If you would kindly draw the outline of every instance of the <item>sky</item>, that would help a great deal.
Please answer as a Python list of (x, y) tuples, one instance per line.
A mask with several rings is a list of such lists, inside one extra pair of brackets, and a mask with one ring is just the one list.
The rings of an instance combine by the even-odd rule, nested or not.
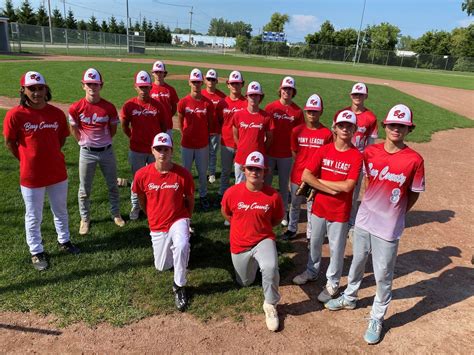
[[(212, 18), (223, 18), (229, 21), (242, 21), (252, 25), (254, 35), (259, 33), (274, 12), (288, 14), (291, 21), (285, 25), (288, 42), (304, 41), (305, 34), (317, 32), (324, 21), (329, 20), (337, 30), (345, 28), (359, 28), (364, 4), (364, 0), (242, 0), (235, 1), (217, 0), (128, 0), (130, 17), (132, 18), (132, 23), (145, 17), (149, 20), (161, 22), (172, 30), (176, 27), (189, 28), (191, 5), (193, 9), (193, 22), (192, 29), (205, 34), (209, 27), (209, 23)], [(430, 30), (444, 30), (449, 31), (457, 27), (464, 27), (474, 22), (474, 16), (468, 17), (466, 13), (461, 11), (462, 0), (365, 0), (366, 3), (362, 27), (388, 22), (399, 27), (402, 35), (409, 35), (415, 38)], [(92, 14), (101, 21), (109, 18), (113, 15), (119, 20), (126, 18), (126, 0), (49, 0), (53, 10), (56, 6), (63, 12), (63, 1), (67, 9), (71, 8), (77, 19), (88, 20)], [(48, 0), (29, 0), (35, 9), (42, 3), (48, 5)], [(15, 7), (19, 7), (23, 0), (13, 0)], [(4, 0), (0, 0), (1, 8), (4, 4)]]

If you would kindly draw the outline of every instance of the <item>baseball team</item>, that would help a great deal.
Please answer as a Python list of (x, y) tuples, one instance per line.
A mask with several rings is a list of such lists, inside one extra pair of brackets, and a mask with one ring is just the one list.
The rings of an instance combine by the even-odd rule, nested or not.
[[(405, 144), (405, 138), (415, 127), (411, 110), (401, 103), (392, 107), (381, 124), (386, 136), (384, 142), (374, 143), (378, 136), (377, 118), (365, 105), (369, 91), (365, 83), (356, 83), (350, 92), (350, 105), (335, 113), (331, 127), (326, 127), (319, 121), (324, 111), (323, 99), (317, 94), (311, 94), (302, 110), (293, 100), (297, 92), (294, 78), (287, 76), (280, 83), (276, 100), (261, 108), (264, 93), (261, 84), (253, 80), (242, 94), (245, 83), (240, 71), (232, 71), (226, 81), (228, 96), (217, 88), (219, 78), (215, 69), (209, 69), (204, 77), (199, 69), (193, 69), (189, 76), (189, 95), (179, 99), (175, 89), (164, 81), (168, 73), (163, 61), (155, 61), (151, 74), (143, 70), (135, 74), (134, 85), (137, 95), (125, 102), (119, 114), (113, 104), (100, 96), (104, 81), (100, 72), (92, 67), (85, 71), (81, 81), (85, 96), (68, 107), (68, 117), (59, 109), (47, 103), (53, 98), (43, 75), (34, 71), (27, 72), (20, 78), (20, 104), (7, 112), (3, 127), (6, 146), (20, 164), (20, 187), (24, 202), (26, 239), (34, 268), (40, 271), (49, 267), (42, 241), (41, 228), (44, 199), (47, 192), (58, 237), (58, 249), (75, 255), (80, 252), (70, 239), (67, 205), (68, 180), (64, 154), (61, 150), (69, 133), (77, 140), (79, 147), (79, 178), (78, 199), (80, 218), (79, 235), (89, 234), (91, 226), (91, 195), (96, 166), (100, 168), (107, 186), (112, 220), (120, 228), (126, 223), (120, 214), (117, 165), (112, 142), (119, 124), (129, 140), (128, 158), (132, 173), (130, 221), (137, 220), (142, 212), (147, 216), (156, 270), (174, 269), (173, 289), (176, 307), (183, 312), (189, 304), (185, 288), (190, 249), (195, 188), (191, 170), (194, 162), (198, 175), (199, 209), (205, 211), (220, 203), (225, 226), (230, 226), (230, 253), (237, 283), (242, 286), (252, 285), (260, 269), (264, 299), (263, 308), (268, 329), (276, 332), (279, 327), (277, 305), (280, 299), (278, 256), (274, 227), (280, 224), (288, 228), (279, 238), (289, 240), (296, 237), (301, 205), (307, 204), (308, 261), (305, 270), (293, 279), (294, 284), (300, 285), (316, 280), (321, 268), (322, 245), (327, 236), (329, 244), (330, 262), (326, 272), (327, 283), (317, 298), (330, 311), (356, 309), (358, 291), (362, 281), (367, 260), (370, 253), (377, 287), (364, 340), (369, 344), (377, 344), (381, 338), (383, 320), (392, 296), (392, 284), (399, 241), (405, 225), (405, 215), (414, 205), (425, 187), (423, 158)], [(343, 271), (345, 247), (348, 236), (352, 242), (353, 256), (346, 289), (340, 294), (340, 281)], [(207, 184), (217, 182), (216, 165), (219, 150), (221, 161), (220, 184), (217, 201), (208, 198)], [(172, 136), (173, 127), (181, 131), (181, 166), (171, 160), (175, 146)], [(278, 177), (278, 190), (271, 187), (274, 175)], [(358, 199), (362, 185), (364, 193), (359, 207)], [(230, 187), (232, 167), (236, 183)], [(177, 113), (177, 126), (172, 123)]]

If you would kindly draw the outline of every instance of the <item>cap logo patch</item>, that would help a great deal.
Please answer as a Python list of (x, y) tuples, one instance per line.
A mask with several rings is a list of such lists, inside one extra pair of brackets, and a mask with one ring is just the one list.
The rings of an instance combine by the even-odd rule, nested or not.
[(232, 76), (232, 78), (237, 79), (238, 79), (239, 75), (236, 73), (235, 72)]
[(350, 118), (351, 114), (347, 112), (344, 112), (342, 116), (344, 118)]
[(260, 160), (261, 159), (256, 156), (253, 156), (249, 159), (253, 162), (258, 163)]
[(403, 112), (400, 110), (395, 110), (393, 114), (393, 116), (399, 118), (399, 119), (403, 119), (405, 116), (405, 112)]
[(199, 73), (198, 72), (194, 72), (193, 75), (195, 77), (199, 77)]
[(89, 78), (94, 79), (96, 78), (96, 75), (93, 73), (91, 71), (88, 75)]
[(291, 79), (287, 79), (286, 82), (286, 83), (291, 84), (293, 83)]
[(355, 88), (355, 89), (360, 91), (363, 90), (363, 87), (359, 85), (358, 84)]
[(41, 77), (40, 76), (35, 74), (31, 74), (30, 77), (31, 80), (35, 80), (39, 82), (41, 79)]
[(147, 81), (145, 76), (141, 76), (140, 79), (140, 80), (145, 81)]
[(167, 138), (165, 137), (160, 137), (159, 136), (158, 141), (163, 143), (167, 143)]
[(315, 107), (318, 103), (318, 101), (314, 99), (313, 98), (310, 102), (311, 105), (315, 105)]
[(256, 90), (258, 90), (259, 89), (257, 85), (256, 86), (255, 84), (251, 86), (251, 89)]

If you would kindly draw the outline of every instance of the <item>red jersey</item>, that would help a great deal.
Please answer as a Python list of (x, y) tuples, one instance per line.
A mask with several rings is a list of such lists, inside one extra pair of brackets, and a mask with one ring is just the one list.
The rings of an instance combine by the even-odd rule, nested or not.
[(122, 124), (131, 125), (130, 150), (135, 152), (151, 154), (151, 146), (155, 135), (162, 132), (166, 132), (167, 127), (166, 122), (166, 111), (162, 104), (152, 98), (147, 102), (143, 101), (136, 97), (135, 97), (125, 102), (120, 113), (120, 117)]
[(235, 160), (236, 163), (243, 165), (248, 155), (254, 151), (258, 151), (264, 155), (266, 154), (265, 147), (265, 140), (266, 132), (274, 129), (274, 124), (268, 113), (261, 109), (255, 113), (250, 113), (247, 109), (234, 113), (234, 125), (238, 130), (238, 134), (239, 138)]
[(265, 110), (271, 117), (275, 126), (273, 133), (273, 141), (267, 153), (270, 156), (276, 158), (287, 158), (292, 157), (291, 150), (291, 133), (293, 129), (303, 123), (304, 123), (304, 117), (303, 112), (299, 106), (294, 103), (287, 105), (283, 105), (279, 99), (266, 106)]
[(156, 168), (155, 164), (150, 164), (137, 171), (132, 188), (133, 192), (146, 195), (146, 210), (149, 226), (151, 232), (167, 232), (173, 223), (182, 218), (191, 218), (190, 214), (185, 204), (185, 196), (193, 196), (194, 192), (194, 182), (190, 173), (182, 167), (176, 164), (166, 173), (160, 173)]
[[(367, 146), (369, 137), (374, 139), (378, 139), (378, 134), (377, 119), (374, 113), (367, 108), (363, 113), (356, 114), (357, 124), (357, 130), (354, 134), (352, 140), (353, 145), (362, 153)], [(335, 117), (343, 110), (348, 110), (352, 111), (350, 106), (336, 112)]]
[(153, 82), (150, 92), (150, 96), (154, 99), (158, 101), (164, 106), (167, 111), (167, 117), (166, 121), (167, 125), (167, 129), (173, 129), (173, 119), (172, 106), (178, 104), (179, 100), (176, 90), (170, 85), (166, 83), (162, 85), (158, 85)]
[(17, 143), (18, 147), (20, 166), (20, 185), (30, 188), (36, 188), (48, 186), (63, 181), (67, 179), (67, 174), (64, 155), (61, 150), (61, 141), (69, 135), (69, 131), (65, 115), (61, 110), (51, 105), (47, 104), (44, 108), (38, 110), (30, 107), (17, 106), (8, 111), (3, 122), (3, 131), (5, 139), (11, 140)]
[(221, 144), (224, 146), (236, 149), (236, 145), (233, 136), (233, 117), (234, 113), (241, 111), (246, 109), (248, 104), (247, 100), (242, 96), (236, 100), (232, 100), (228, 95), (224, 100), (219, 103), (217, 107), (217, 116), (221, 126)]
[(193, 149), (198, 149), (206, 147), (209, 143), (209, 123), (212, 119), (214, 110), (212, 102), (203, 96), (200, 100), (196, 100), (189, 95), (179, 101), (177, 111), (184, 116), (184, 120), (182, 124), (182, 136), (181, 145), (186, 148)]
[(291, 137), (291, 150), (296, 154), (291, 173), (291, 182), (295, 184), (300, 185), (302, 181), (301, 180), (302, 174), (306, 166), (311, 160), (311, 159), (316, 152), (318, 148), (333, 141), (333, 135), (331, 131), (322, 124), (316, 129), (311, 129), (306, 126), (306, 124), (301, 124), (293, 129)]
[(69, 122), (71, 126), (78, 127), (81, 136), (78, 145), (92, 147), (103, 147), (112, 143), (112, 138), (110, 132), (110, 126), (118, 124), (119, 120), (116, 108), (113, 104), (103, 99), (102, 99), (97, 103), (90, 103), (84, 98), (72, 104), (69, 109)]
[[(362, 164), (362, 154), (353, 146), (349, 150), (342, 152), (336, 150), (334, 143), (330, 143), (318, 149), (318, 150), (306, 167), (310, 170), (314, 176), (323, 180), (334, 181), (354, 180), (357, 181)], [(346, 192), (340, 192), (334, 196), (318, 190), (313, 203), (312, 213), (317, 216), (332, 222), (348, 222), (352, 205), (352, 198), (353, 190)]]
[(422, 157), (408, 146), (395, 153), (388, 153), (384, 148), (384, 142), (368, 146), (364, 153), (364, 164), (369, 182), (357, 215), (355, 225), (385, 240), (392, 241), (400, 238), (404, 230), (406, 210), (409, 190), (419, 193), (425, 190), (424, 162)]
[(220, 134), (221, 129), (217, 115), (217, 106), (221, 100), (223, 100), (226, 96), (223, 92), (217, 89), (215, 93), (209, 93), (206, 89), (202, 89), (201, 94), (212, 102), (214, 106), (214, 113), (210, 123), (210, 134), (213, 135)]
[(230, 237), (230, 247), (231, 253), (237, 254), (251, 249), (261, 241), (267, 238), (275, 240), (275, 235), (273, 231), (273, 226), (283, 218), (284, 212), (282, 199), (277, 191), (271, 187), (264, 185), (261, 191), (253, 192), (247, 189), (245, 182), (229, 187), (224, 194), (222, 201), (222, 206), (226, 214), (231, 216)]

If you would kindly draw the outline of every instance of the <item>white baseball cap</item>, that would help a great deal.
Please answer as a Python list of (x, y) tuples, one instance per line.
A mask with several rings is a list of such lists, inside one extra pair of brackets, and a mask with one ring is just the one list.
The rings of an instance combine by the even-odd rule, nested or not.
[(191, 71), (189, 78), (190, 81), (203, 81), (203, 78), (202, 73), (199, 69), (195, 68)]
[(264, 161), (264, 157), (260, 152), (256, 151), (254, 151), (247, 156), (246, 161), (244, 167), (256, 167), (261, 169), (265, 169)]
[(142, 70), (135, 74), (135, 86), (140, 87), (146, 86), (150, 86), (152, 85), (151, 80), (151, 78), (148, 72)]
[(154, 138), (153, 142), (152, 147), (165, 146), (171, 148), (173, 147), (173, 143), (171, 137), (166, 133), (158, 133)]
[(343, 110), (337, 115), (334, 121), (334, 125), (335, 124), (343, 122), (348, 122), (355, 125), (357, 124), (357, 120), (356, 116), (352, 111), (348, 110)]
[(242, 83), (244, 82), (242, 74), (238, 71), (232, 71), (229, 75), (227, 82), (228, 83)]
[(165, 63), (161, 61), (157, 61), (153, 64), (152, 71), (153, 72), (162, 72), (167, 73)]
[(367, 86), (363, 83), (357, 83), (353, 85), (351, 92), (351, 94), (368, 94), (368, 90)]
[(46, 85), (46, 82), (44, 78), (39, 72), (33, 71), (29, 71), (22, 75), (22, 76), (20, 80), (20, 86), (26, 87), (36, 85)]
[(99, 71), (93, 68), (89, 68), (84, 72), (82, 81), (80, 81), (84, 84), (90, 83), (103, 84), (102, 76), (101, 75)]
[(323, 109), (323, 102), (320, 96), (316, 94), (312, 94), (308, 99), (304, 108), (304, 110), (309, 111), (322, 111)]
[(398, 104), (391, 108), (383, 122), (385, 124), (400, 124), (408, 126), (415, 127), (415, 125), (413, 122), (413, 116), (412, 112), (408, 106), (402, 104)]
[(295, 82), (294, 78), (289, 76), (288, 76), (284, 78), (283, 79), (280, 84), (280, 88), (289, 88), (296, 89)]
[(263, 91), (259, 82), (255, 81), (253, 81), (248, 85), (246, 95), (258, 94), (259, 95), (264, 95)]
[(216, 79), (218, 79), (218, 75), (216, 71), (217, 70), (211, 69), (207, 71), (205, 78), (207, 79), (209, 78), (218, 80)]

